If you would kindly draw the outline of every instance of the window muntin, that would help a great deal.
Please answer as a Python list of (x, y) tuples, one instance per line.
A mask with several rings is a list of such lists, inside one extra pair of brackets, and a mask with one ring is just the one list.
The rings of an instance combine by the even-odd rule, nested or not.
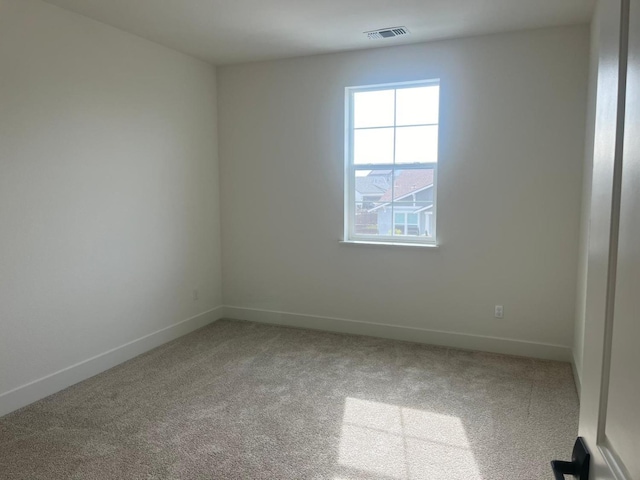
[(436, 244), (436, 191), (438, 154), (439, 80), (428, 81), (363, 87), (351, 87), (346, 90), (347, 115), (345, 219), (345, 241), (374, 241), (379, 242)]

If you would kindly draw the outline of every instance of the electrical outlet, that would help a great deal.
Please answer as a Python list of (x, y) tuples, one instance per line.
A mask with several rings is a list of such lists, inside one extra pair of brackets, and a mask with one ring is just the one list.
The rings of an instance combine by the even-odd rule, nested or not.
[(197, 289), (194, 289), (192, 293), (192, 295), (193, 301), (197, 301), (199, 293)]
[(494, 312), (495, 318), (497, 318), (502, 319), (504, 316), (504, 310), (502, 305), (496, 305), (495, 308), (495, 314)]

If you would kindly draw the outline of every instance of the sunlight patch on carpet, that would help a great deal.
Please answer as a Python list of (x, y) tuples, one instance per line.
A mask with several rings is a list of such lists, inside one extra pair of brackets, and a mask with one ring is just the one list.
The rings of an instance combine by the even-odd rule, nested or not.
[[(450, 480), (482, 480), (462, 422), (458, 417), (349, 397), (345, 402), (342, 430), (339, 451), (339, 462), (342, 467), (372, 475), (379, 475), (381, 479), (415, 480), (439, 478), (446, 478)], [(348, 478), (348, 475), (335, 478)]]

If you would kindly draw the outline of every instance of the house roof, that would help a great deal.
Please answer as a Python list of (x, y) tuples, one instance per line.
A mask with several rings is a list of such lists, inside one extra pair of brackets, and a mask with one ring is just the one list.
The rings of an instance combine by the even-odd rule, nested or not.
[[(403, 170), (395, 178), (393, 191), (394, 201), (400, 200), (402, 198), (413, 193), (423, 190), (428, 187), (433, 185), (433, 169), (410, 169)], [(392, 199), (392, 189), (389, 187), (380, 198), (379, 202), (390, 202)]]
[(389, 181), (387, 177), (379, 175), (374, 175), (370, 174), (362, 177), (356, 177), (355, 190), (362, 195), (383, 195), (390, 187)]

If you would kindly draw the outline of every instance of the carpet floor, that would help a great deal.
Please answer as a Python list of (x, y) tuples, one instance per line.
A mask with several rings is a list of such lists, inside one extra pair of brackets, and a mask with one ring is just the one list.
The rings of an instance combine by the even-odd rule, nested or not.
[(577, 434), (578, 404), (570, 364), (465, 351), (387, 340), (225, 320), (224, 319), (6, 416), (0, 419), (0, 479), (184, 479), (458, 480), (552, 479), (549, 460), (569, 457)]

